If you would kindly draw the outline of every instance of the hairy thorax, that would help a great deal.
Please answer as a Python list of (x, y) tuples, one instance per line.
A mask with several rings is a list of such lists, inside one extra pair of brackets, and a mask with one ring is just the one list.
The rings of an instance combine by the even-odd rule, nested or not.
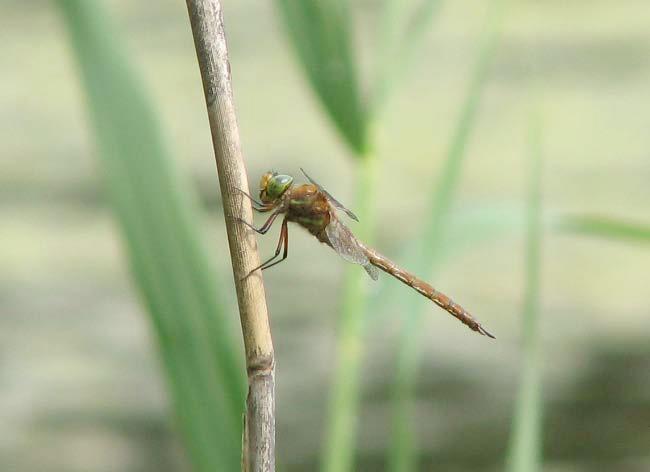
[(284, 199), (284, 203), (288, 220), (296, 223), (304, 227), (312, 234), (320, 238), (325, 228), (329, 224), (330, 218), (330, 205), (327, 199), (314, 185), (308, 184), (304, 184), (290, 189), (285, 194)]

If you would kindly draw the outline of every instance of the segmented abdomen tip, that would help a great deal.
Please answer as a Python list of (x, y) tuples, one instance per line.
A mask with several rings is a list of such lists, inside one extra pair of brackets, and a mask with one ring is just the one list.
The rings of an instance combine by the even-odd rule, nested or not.
[(481, 334), (493, 339), (496, 339), (496, 337), (491, 333), (481, 326), (479, 324), (478, 328), (478, 332)]

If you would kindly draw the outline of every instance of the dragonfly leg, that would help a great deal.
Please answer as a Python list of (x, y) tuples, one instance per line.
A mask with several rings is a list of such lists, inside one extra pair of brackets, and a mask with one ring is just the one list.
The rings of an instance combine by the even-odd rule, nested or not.
[(260, 234), (265, 234), (271, 227), (274, 221), (280, 213), (278, 210), (269, 217), (262, 227), (257, 228), (243, 219), (236, 218), (241, 222), (253, 230)]
[[(288, 254), (288, 231), (287, 220), (286, 217), (283, 221), (282, 225), (280, 238), (274, 257), (261, 266), (260, 267), (261, 270), (269, 269), (271, 267), (282, 262), (287, 258)], [(284, 248), (282, 258), (274, 262), (270, 263), (273, 259), (279, 255), (281, 243), (282, 243)]]
[(254, 210), (261, 212), (265, 212), (269, 211), (275, 207), (271, 204), (266, 204), (260, 201), (259, 201), (243, 190), (239, 188), (237, 188), (238, 191), (248, 198), (251, 202)]
[[(251, 270), (244, 278), (246, 278), (259, 269), (262, 270), (267, 269), (280, 262), (286, 259), (288, 254), (288, 233), (287, 218), (285, 217), (282, 224), (279, 241), (274, 255), (266, 261), (261, 264), (257, 267)], [(279, 255), (283, 246), (284, 246), (284, 252), (282, 258), (278, 261), (273, 262)]]

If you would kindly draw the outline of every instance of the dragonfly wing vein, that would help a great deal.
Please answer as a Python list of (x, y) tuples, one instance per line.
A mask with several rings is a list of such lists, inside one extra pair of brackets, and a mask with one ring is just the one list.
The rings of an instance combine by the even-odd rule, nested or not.
[(345, 260), (357, 264), (362, 265), (370, 277), (374, 280), (378, 280), (378, 270), (370, 262), (365, 252), (363, 247), (348, 228), (335, 218), (331, 218), (330, 222), (325, 229), (326, 234), (333, 249)]
[(379, 277), (379, 269), (373, 265), (369, 262), (369, 263), (363, 266), (366, 271), (368, 274), (372, 279), (372, 280), (377, 281)]

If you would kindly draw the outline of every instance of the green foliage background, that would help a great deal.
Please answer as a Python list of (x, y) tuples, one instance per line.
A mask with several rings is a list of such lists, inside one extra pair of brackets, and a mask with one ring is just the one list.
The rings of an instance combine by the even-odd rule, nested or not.
[[(610, 25), (611, 11), (603, 4), (590, 9), (581, 35), (559, 22), (552, 7), (497, 0), (487, 2), (387, 1), (369, 4), (336, 0), (277, 0), (264, 21), (250, 19), (255, 3), (225, 4), (235, 91), (252, 182), (268, 166), (292, 173), (304, 166), (361, 216), (355, 233), (466, 305), (499, 339), (494, 343), (476, 336), (407, 289), (385, 278), (374, 288), (357, 267), (347, 266), (339, 287), (340, 261), (292, 228), (290, 260), (266, 276), (278, 358), (278, 455), (283, 470), (425, 470), (454, 468), (458, 470), (540, 470), (543, 464), (568, 463), (570, 467), (647, 463), (642, 413), (619, 434), (629, 446), (623, 454), (603, 434), (617, 427), (617, 419), (648, 408), (647, 383), (634, 369), (648, 359), (647, 335), (638, 331), (649, 308), (643, 289), (648, 233), (644, 214), (650, 195), (637, 176), (648, 168), (642, 137), (647, 110), (638, 99), (643, 90), (619, 82), (642, 83), (649, 72), (634, 36), (625, 36), (642, 14), (628, 16), (625, 30)], [(163, 1), (155, 11), (122, 2), (57, 1), (48, 7), (2, 7), (16, 24), (39, 25), (38, 34), (21, 43), (22, 28), (9, 29), (9, 56), (53, 68), (46, 94), (29, 95), (17, 118), (4, 116), (7, 153), (47, 157), (40, 176), (27, 164), (3, 165), (4, 215), (9, 237), (1, 255), (5, 268), (5, 333), (14, 333), (8, 372), (31, 371), (43, 354), (32, 354), (21, 339), (52, 339), (70, 349), (50, 358), (63, 374), (36, 373), (31, 379), (72, 399), (84, 392), (98, 401), (74, 402), (68, 415), (63, 401), (45, 397), (30, 430), (20, 408), (15, 409), (17, 440), (6, 443), (12, 469), (105, 470), (122, 446), (120, 470), (177, 470), (188, 462), (194, 470), (237, 470), (245, 389), (242, 356), (201, 87), (184, 6)], [(601, 416), (589, 423), (562, 413), (563, 401), (612, 412), (610, 423)], [(618, 384), (626, 393), (596, 394), (620, 362), (631, 367)], [(24, 85), (12, 69), (1, 99), (10, 105), (24, 95), (7, 92)], [(141, 350), (155, 344), (166, 383), (158, 386), (156, 364)], [(8, 392), (35, 391), (23, 378), (7, 374)], [(556, 400), (568, 374), (583, 381), (571, 395)], [(592, 442), (557, 440), (548, 431), (592, 435)], [(120, 261), (125, 260), (143, 310), (132, 300)], [(67, 455), (50, 446), (42, 457), (27, 453), (39, 444), (63, 444)], [(136, 321), (145, 313), (154, 337), (150, 345)], [(38, 323), (28, 313), (57, 313), (56, 324)], [(73, 367), (78, 364), (106, 379), (95, 385)], [(624, 109), (619, 122), (589, 105), (594, 100), (607, 110)], [(34, 234), (44, 234), (51, 250), (34, 250)], [(48, 65), (52, 44), (72, 46), (55, 52), (62, 62)], [(612, 175), (621, 190), (597, 194)], [(67, 325), (76, 344), (51, 334)], [(613, 282), (621, 305), (601, 295)], [(27, 145), (10, 138), (12, 133), (39, 137)], [(119, 248), (102, 243), (107, 234), (120, 234)], [(115, 413), (130, 403), (139, 421)], [(598, 64), (603, 60), (622, 73), (610, 76)], [(565, 15), (582, 18), (585, 9), (573, 5)], [(50, 293), (61, 294), (60, 310), (52, 310)], [(96, 223), (110, 218), (108, 208), (117, 223), (113, 229)], [(58, 214), (51, 222), (34, 216), (42, 212)], [(84, 324), (84, 315), (98, 323), (94, 332)], [(100, 165), (83, 169), (93, 153)], [(115, 367), (102, 369), (100, 359), (111, 359)], [(136, 348), (124, 345), (135, 330)], [(56, 113), (77, 109), (66, 121)]]

